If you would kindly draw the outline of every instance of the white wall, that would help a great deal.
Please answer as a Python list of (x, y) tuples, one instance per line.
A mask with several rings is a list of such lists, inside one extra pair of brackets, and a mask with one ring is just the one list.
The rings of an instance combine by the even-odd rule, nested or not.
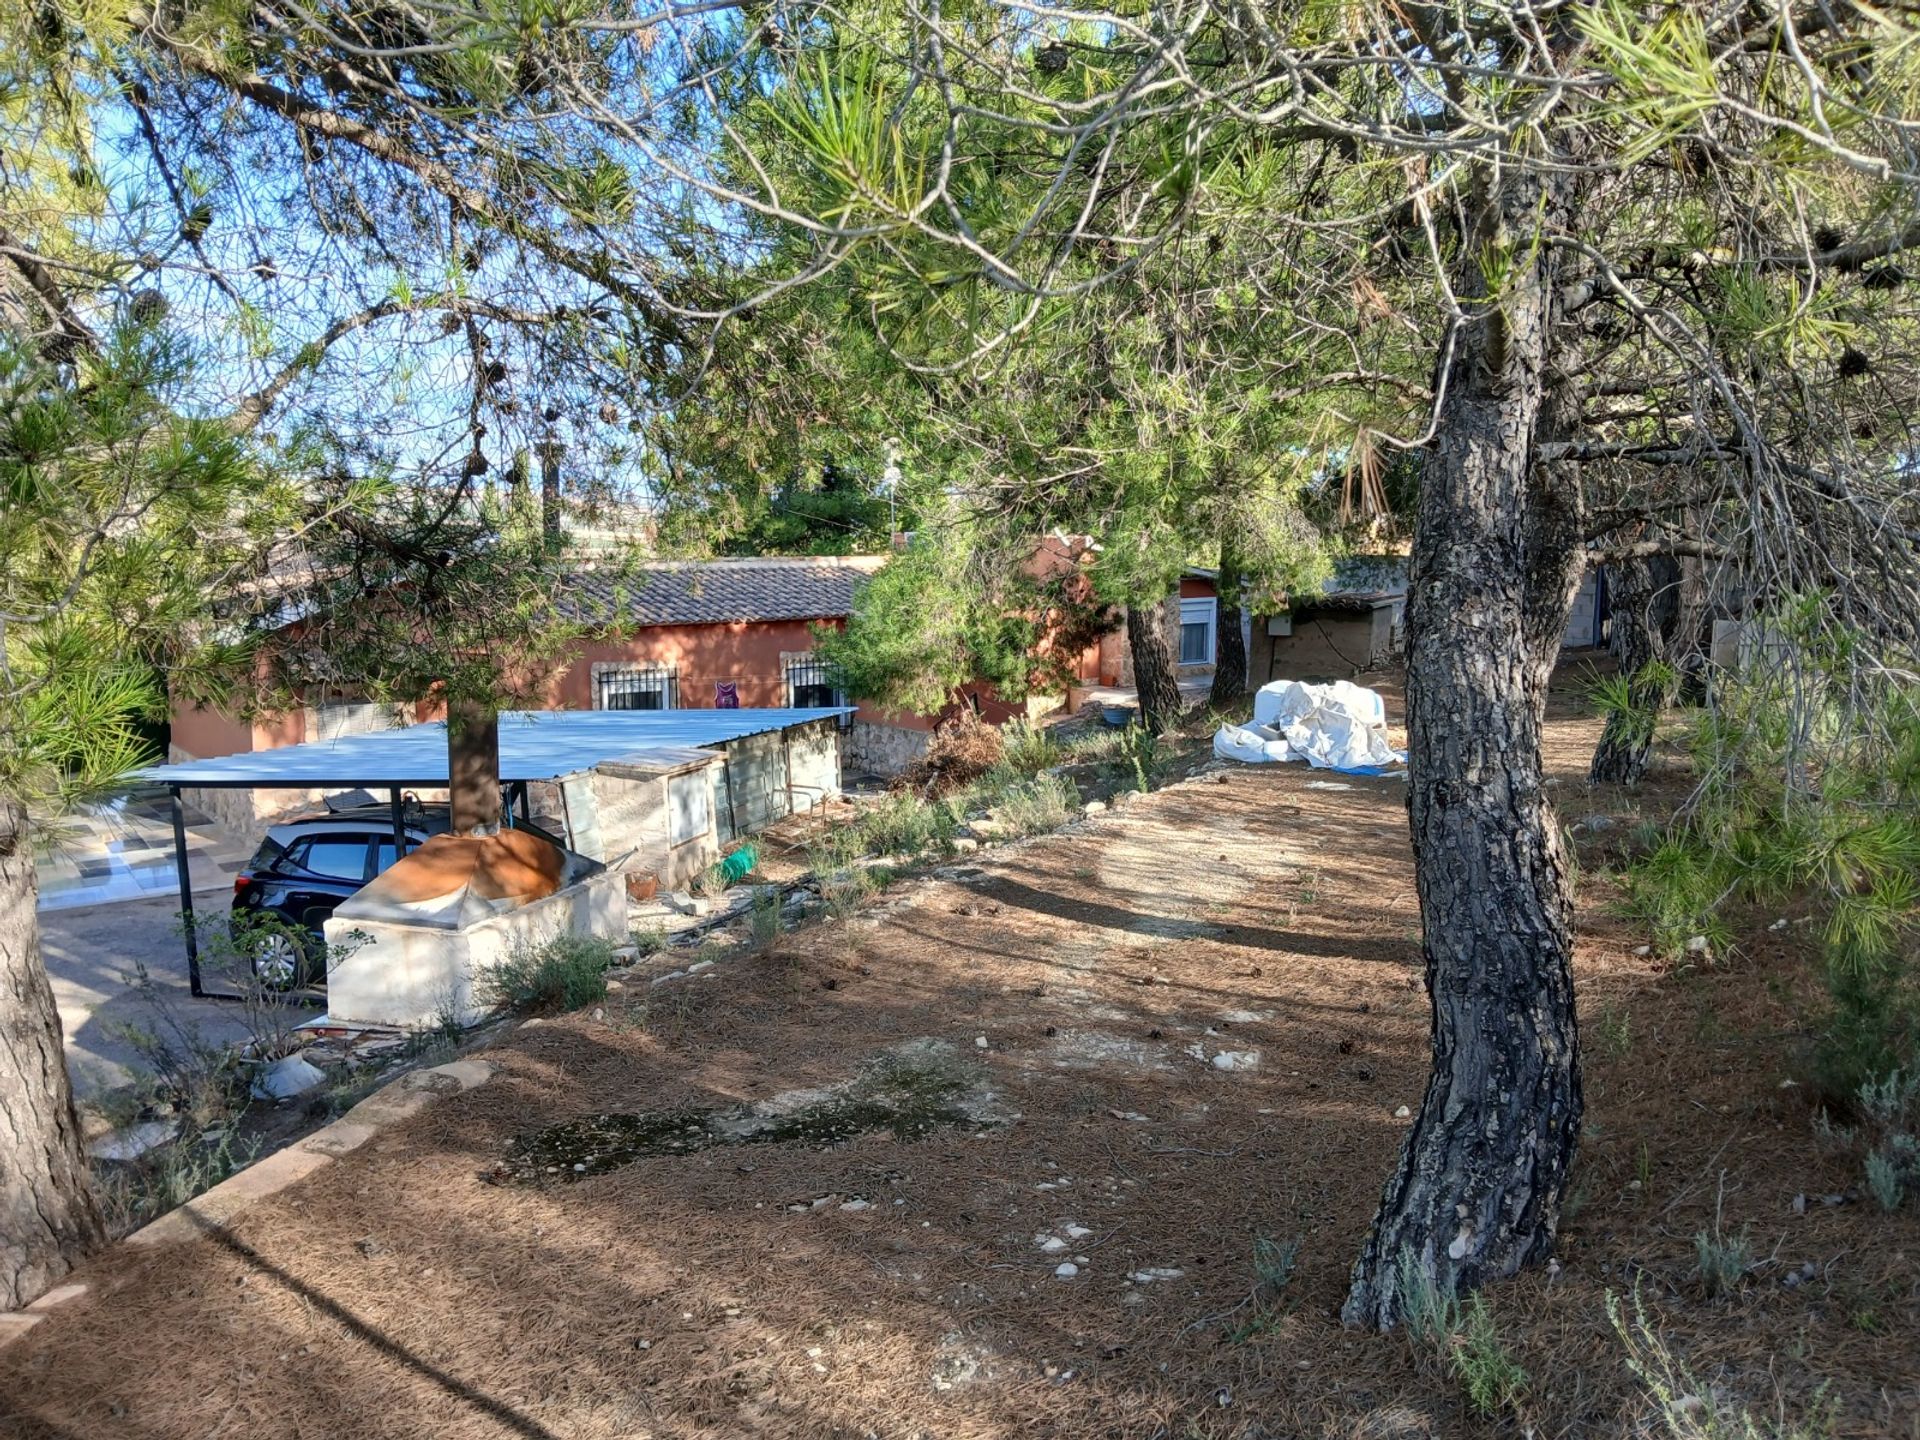
[(404, 1027), (424, 1026), (449, 1016), (464, 1024), (474, 1023), (487, 1013), (481, 980), (517, 947), (533, 947), (566, 932), (624, 942), (627, 932), (625, 876), (616, 872), (601, 872), (545, 898), (460, 929), (435, 928), (355, 916), (353, 899), (342, 904), (325, 924), (327, 942), (351, 951), (328, 973), (328, 1013), (332, 1019)]

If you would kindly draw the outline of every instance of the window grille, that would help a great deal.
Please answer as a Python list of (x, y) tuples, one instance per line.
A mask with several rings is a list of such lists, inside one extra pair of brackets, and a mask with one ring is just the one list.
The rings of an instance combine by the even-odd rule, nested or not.
[(788, 660), (786, 670), (788, 708), (825, 708), (843, 705), (845, 701), (825, 662), (810, 657)]
[(637, 664), (602, 670), (594, 675), (594, 707), (603, 710), (670, 710), (680, 708), (677, 672), (672, 667), (661, 664)]

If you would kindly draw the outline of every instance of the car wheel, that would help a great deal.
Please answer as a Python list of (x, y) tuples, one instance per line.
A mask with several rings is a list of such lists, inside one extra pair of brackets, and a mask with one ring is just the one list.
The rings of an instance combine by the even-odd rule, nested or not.
[(254, 973), (261, 982), (270, 988), (278, 990), (291, 989), (303, 981), (306, 959), (304, 950), (295, 937), (284, 932), (276, 931), (258, 938), (254, 944), (251, 960)]

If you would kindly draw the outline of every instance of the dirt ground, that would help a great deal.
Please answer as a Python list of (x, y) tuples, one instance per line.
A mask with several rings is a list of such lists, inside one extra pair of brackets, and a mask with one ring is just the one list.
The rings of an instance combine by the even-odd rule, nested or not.
[[(1194, 779), (1014, 850), (971, 856), (849, 923), (812, 923), (761, 954), (657, 986), (629, 977), (603, 1008), (523, 1028), (487, 1053), (502, 1070), (244, 1216), (230, 1233), (151, 1253), (108, 1252), (81, 1274), (94, 1288), (0, 1355), (0, 1433), (38, 1437), (788, 1437), (1214, 1437), (1615, 1436), (1656, 1432), (1603, 1303), (1637, 1286), (1657, 1330), (1709, 1392), (1804, 1416), (1823, 1381), (1831, 1435), (1920, 1437), (1920, 1220), (1857, 1202), (1854, 1164), (1819, 1149), (1794, 1074), (1812, 991), (1806, 956), (1751, 916), (1753, 943), (1715, 965), (1680, 972), (1644, 956), (1604, 874), (1582, 874), (1579, 958), (1590, 1120), (1557, 1263), (1492, 1289), (1492, 1315), (1530, 1382), (1516, 1415), (1476, 1418), (1453, 1381), (1402, 1337), (1347, 1333), (1335, 1318), (1344, 1284), (1425, 1078), (1427, 1019), (1401, 780), (1331, 777), (1290, 766), (1233, 769)], [(944, 1041), (1000, 1122), (943, 1126), (912, 1140), (881, 1127), (841, 1144), (712, 1145), (540, 1184), (494, 1183), (518, 1136), (594, 1113), (738, 1107), (846, 1081), (876, 1055), (927, 1038)], [(1672, 781), (1637, 798), (1591, 791), (1580, 778), (1596, 727), (1563, 699), (1548, 754), (1564, 821), (1615, 837), (1672, 795)], [(1694, 1238), (1718, 1210), (1724, 1232), (1750, 1231), (1756, 1264), (1737, 1295), (1708, 1300), (1693, 1276)], [(1299, 1241), (1293, 1277), (1276, 1299), (1255, 1301), (1255, 1240)]]

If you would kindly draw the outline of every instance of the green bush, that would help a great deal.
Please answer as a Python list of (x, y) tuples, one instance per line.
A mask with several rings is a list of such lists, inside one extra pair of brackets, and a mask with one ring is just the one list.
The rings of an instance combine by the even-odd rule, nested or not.
[(950, 808), (943, 802), (925, 800), (912, 793), (895, 792), (861, 817), (858, 827), (864, 853), (918, 856), (930, 849), (946, 849), (957, 827)]
[(603, 999), (607, 993), (606, 971), (613, 962), (613, 943), (599, 938), (565, 934), (534, 947), (517, 946), (499, 965), (481, 979), (479, 990), (485, 1003), (522, 1013), (572, 1011)]
[(1001, 730), (1004, 764), (1018, 774), (1030, 776), (1061, 763), (1066, 753), (1045, 727), (1037, 726), (1022, 717), (1007, 723)]
[(1050, 774), (1041, 774), (1030, 779), (1012, 784), (1001, 793), (992, 808), (995, 819), (1005, 826), (1010, 834), (1022, 837), (1050, 833), (1067, 823), (1077, 811), (1080, 802), (1077, 790), (1069, 782)]

